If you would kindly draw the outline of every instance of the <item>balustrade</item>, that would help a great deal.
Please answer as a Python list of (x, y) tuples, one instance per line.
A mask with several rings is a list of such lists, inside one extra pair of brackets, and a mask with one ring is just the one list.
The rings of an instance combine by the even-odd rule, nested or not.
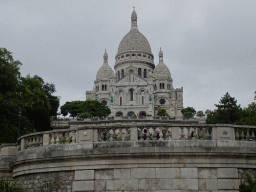
[[(55, 130), (47, 132), (35, 133), (23, 136), (17, 140), (17, 147), (19, 151), (29, 148), (52, 145), (74, 144), (78, 142), (76, 138), (82, 138), (86, 136), (87, 129), (89, 134), (88, 139), (82, 140), (79, 142), (112, 142), (137, 141), (141, 141), (146, 142), (151, 140), (156, 141), (179, 140), (208, 140), (212, 139), (217, 140), (231, 140), (252, 141), (256, 141), (256, 127), (250, 126), (226, 125), (216, 125), (184, 124), (175, 124), (168, 126), (164, 123), (159, 123), (162, 127), (155, 124), (144, 124), (140, 125), (133, 122), (130, 127), (125, 127), (128, 125), (120, 125), (120, 127), (112, 126), (105, 124), (105, 129), (102, 125), (94, 127), (59, 130)], [(85, 134), (82, 136), (78, 137), (78, 134)], [(82, 131), (85, 130), (86, 132)]]

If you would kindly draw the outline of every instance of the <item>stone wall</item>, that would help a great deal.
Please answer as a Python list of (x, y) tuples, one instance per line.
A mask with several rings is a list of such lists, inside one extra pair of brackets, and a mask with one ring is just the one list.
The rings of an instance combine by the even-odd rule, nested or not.
[(53, 191), (60, 192), (71, 192), (72, 190), (72, 182), (74, 179), (74, 171), (60, 171), (62, 172), (57, 172), (41, 173), (31, 174), (15, 177), (15, 182), (23, 188), (27, 192), (39, 192), (43, 191), (42, 189), (46, 190), (48, 183), (48, 186), (54, 183), (58, 184), (57, 185), (56, 187), (53, 187)]

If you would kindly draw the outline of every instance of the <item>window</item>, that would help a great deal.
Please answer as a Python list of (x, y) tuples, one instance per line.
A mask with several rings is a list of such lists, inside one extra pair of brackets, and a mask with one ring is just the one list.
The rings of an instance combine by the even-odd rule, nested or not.
[(118, 71), (118, 81), (120, 78), (120, 71)]
[(141, 76), (141, 68), (138, 68), (138, 75)]
[(102, 85), (102, 92), (104, 89), (104, 85)]
[(126, 57), (129, 57), (131, 55), (127, 54)]
[(135, 54), (132, 54), (132, 56), (135, 56)]
[(133, 101), (133, 94), (134, 90), (132, 89), (129, 90), (130, 94), (130, 101)]
[(142, 105), (144, 105), (144, 96), (142, 96)]
[(122, 79), (124, 76), (124, 69), (122, 69), (121, 74)]
[(146, 55), (143, 55), (143, 57), (146, 57)]
[(164, 105), (166, 101), (164, 100), (166, 99), (161, 98), (159, 101), (160, 104), (163, 105)]
[(147, 69), (144, 69), (144, 78), (148, 77), (147, 76)]
[(162, 89), (164, 89), (164, 83), (162, 83)]
[(107, 89), (107, 85), (105, 83), (105, 92)]
[(141, 54), (138, 54), (138, 56), (141, 56)]
[(157, 85), (155, 83), (154, 90), (157, 90)]
[(124, 58), (124, 55), (122, 55), (121, 58)]
[(164, 83), (160, 83), (159, 86), (160, 84), (160, 89), (164, 89)]
[(120, 97), (120, 105), (122, 105), (122, 97)]
[(118, 61), (120, 58), (121, 57), (118, 57)]
[(105, 105), (107, 105), (107, 101), (105, 100), (100, 101)]

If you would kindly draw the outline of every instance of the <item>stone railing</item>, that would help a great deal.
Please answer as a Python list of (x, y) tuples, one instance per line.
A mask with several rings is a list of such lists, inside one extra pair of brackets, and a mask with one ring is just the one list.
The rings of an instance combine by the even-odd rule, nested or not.
[(177, 140), (234, 140), (255, 141), (256, 130), (256, 126), (245, 126), (221, 124), (172, 124), (168, 123), (144, 124), (143, 123), (115, 124), (109, 125), (105, 124), (95, 125), (96, 126), (87, 125), (85, 122), (77, 127), (72, 129), (62, 129), (25, 135), (18, 139), (18, 150), (24, 150), (28, 148), (32, 148), (41, 146), (56, 145), (62, 144), (66, 145), (78, 143), (95, 142), (107, 142), (138, 141), (142, 141), (146, 142), (152, 140), (166, 141)]
[(43, 132), (34, 133), (26, 135), (23, 136), (18, 139), (17, 144), (18, 151), (27, 149), (28, 148), (32, 148), (42, 146), (54, 145), (65, 144), (72, 144), (76, 143), (76, 137), (77, 139), (76, 132), (78, 132), (74, 129), (67, 129), (63, 130), (58, 130)]

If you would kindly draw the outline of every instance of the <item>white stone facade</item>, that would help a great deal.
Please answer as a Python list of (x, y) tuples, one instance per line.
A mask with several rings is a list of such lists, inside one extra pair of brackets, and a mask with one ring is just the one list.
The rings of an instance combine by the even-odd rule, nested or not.
[(131, 29), (124, 37), (121, 41), (115, 58), (116, 62), (114, 67), (115, 73), (108, 64), (108, 56), (106, 52), (103, 54), (104, 61), (102, 66), (97, 73), (96, 79), (94, 83), (94, 87), (92, 91), (86, 91), (86, 99), (96, 99), (106, 104), (111, 110), (111, 115), (116, 116), (139, 115), (156, 116), (158, 110), (162, 108), (166, 109), (170, 116), (175, 117), (182, 116), (181, 111), (183, 107), (183, 87), (174, 89), (170, 71), (163, 61), (163, 53), (160, 49), (159, 56), (159, 62), (156, 67), (154, 63), (154, 55), (152, 54), (150, 45), (144, 35), (140, 33), (137, 27), (137, 14), (133, 10), (131, 18)]

